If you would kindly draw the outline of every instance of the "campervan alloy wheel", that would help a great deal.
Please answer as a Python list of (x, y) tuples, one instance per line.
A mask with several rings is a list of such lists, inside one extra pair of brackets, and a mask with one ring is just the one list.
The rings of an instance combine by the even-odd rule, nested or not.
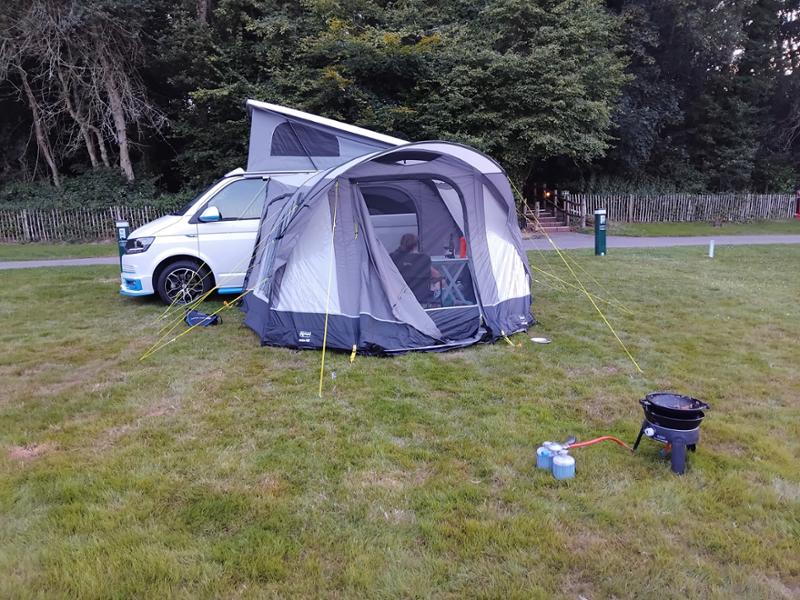
[(197, 299), (212, 289), (212, 278), (209, 270), (196, 262), (188, 260), (182, 260), (174, 263), (165, 268), (158, 277), (157, 286), (157, 291), (163, 302), (170, 304), (187, 304)]

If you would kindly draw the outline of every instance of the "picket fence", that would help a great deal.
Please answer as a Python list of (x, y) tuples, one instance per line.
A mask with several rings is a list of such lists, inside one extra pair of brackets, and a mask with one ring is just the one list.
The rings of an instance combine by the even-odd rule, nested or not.
[(131, 230), (168, 213), (167, 209), (144, 206), (132, 208), (115, 206), (101, 209), (86, 209), (88, 208), (41, 210), (24, 209), (15, 211), (0, 210), (0, 241), (11, 242), (96, 241), (116, 238), (114, 224), (116, 220), (128, 220)]
[(774, 220), (791, 218), (795, 212), (795, 197), (790, 194), (732, 194), (673, 194), (651, 195), (615, 194), (572, 194), (564, 204), (567, 214), (572, 217), (591, 219), (594, 210), (606, 208), (609, 221), (616, 222), (671, 222), (678, 221), (737, 222), (757, 220)]

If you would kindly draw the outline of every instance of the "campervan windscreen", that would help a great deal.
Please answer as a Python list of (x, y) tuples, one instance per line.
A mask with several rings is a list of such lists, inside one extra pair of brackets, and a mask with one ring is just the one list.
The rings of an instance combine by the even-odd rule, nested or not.
[(196, 195), (187, 203), (182, 207), (175, 211), (170, 213), (170, 215), (175, 216), (182, 216), (186, 214), (202, 196), (208, 192), (216, 183), (215, 182)]

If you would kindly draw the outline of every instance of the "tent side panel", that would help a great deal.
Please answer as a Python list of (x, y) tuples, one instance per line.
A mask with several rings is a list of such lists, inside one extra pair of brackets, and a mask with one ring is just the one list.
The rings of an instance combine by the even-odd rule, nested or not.
[(486, 236), (492, 269), (497, 288), (498, 302), (530, 295), (530, 280), (524, 263), (513, 242), (508, 221), (508, 208), (502, 205), (486, 185), (482, 186)]
[(464, 201), (466, 206), (468, 254), (472, 260), (472, 265), (475, 279), (474, 283), (482, 305), (492, 305), (499, 302), (498, 291), (496, 286), (488, 244), (483, 205), (483, 197), (482, 186), (477, 175), (473, 175), (468, 178), (461, 178), (457, 182), (464, 196)]
[(328, 202), (320, 201), (310, 208), (312, 212), (288, 259), (275, 302), (277, 310), (305, 313), (326, 313), (337, 314), (341, 313), (335, 265), (336, 259), (332, 238), (333, 234), (331, 206)]
[(258, 233), (245, 279), (245, 289), (256, 291), (260, 288), (268, 274), (266, 270), (271, 267), (271, 260), (274, 250), (276, 230), (279, 226), (280, 217), (284, 208), (297, 188), (271, 178), (268, 185), (265, 204), (262, 213)]
[(509, 196), (501, 200), (485, 185), (480, 185), (480, 196), (485, 236), (496, 296), (493, 302), (484, 300), (483, 304), (485, 320), (494, 337), (525, 330), (535, 322), (531, 309), (530, 278), (526, 264), (523, 260), (524, 254), (520, 255), (513, 233), (519, 230), (513, 205), (513, 197)]
[(485, 177), (499, 193), (501, 197), (499, 199), (507, 208), (507, 223), (509, 239), (513, 244), (524, 265), (526, 271), (530, 277), (530, 271), (527, 254), (523, 247), (522, 235), (517, 217), (517, 211), (513, 193), (508, 178), (503, 174), (490, 174)]
[(531, 312), (531, 301), (529, 295), (524, 297), (510, 299), (491, 306), (484, 306), (484, 314), (487, 324), (491, 329), (495, 339), (504, 333), (508, 335), (524, 331), (537, 322)]
[[(264, 312), (265, 321), (262, 328), (261, 343), (267, 345), (294, 348), (322, 348), (325, 335), (325, 313), (310, 313), (290, 312), (270, 309)], [(359, 320), (354, 318), (338, 315), (328, 315), (328, 323), (326, 347), (341, 350), (351, 350), (353, 345), (357, 344)]]

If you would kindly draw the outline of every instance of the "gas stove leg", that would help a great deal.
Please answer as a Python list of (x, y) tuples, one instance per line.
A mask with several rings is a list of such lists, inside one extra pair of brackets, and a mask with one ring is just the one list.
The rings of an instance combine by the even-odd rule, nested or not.
[(646, 423), (643, 422), (636, 440), (633, 446), (632, 451), (636, 451), (643, 435)]
[(672, 441), (671, 456), (671, 467), (673, 472), (677, 474), (683, 474), (685, 470), (686, 454), (686, 446), (685, 442), (682, 438), (678, 438)]

